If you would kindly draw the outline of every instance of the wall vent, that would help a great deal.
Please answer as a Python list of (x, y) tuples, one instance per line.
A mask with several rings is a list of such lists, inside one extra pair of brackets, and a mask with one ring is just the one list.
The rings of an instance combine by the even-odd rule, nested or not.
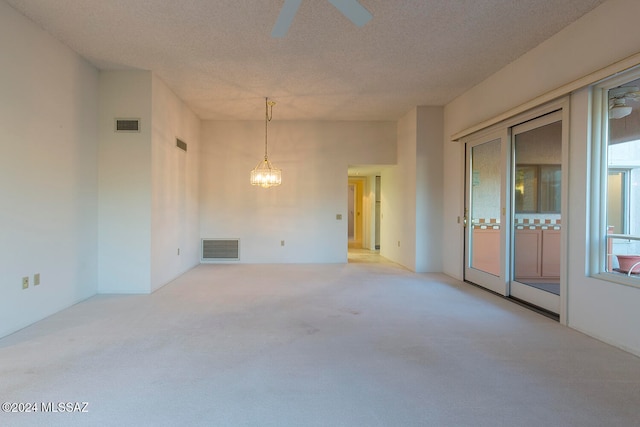
[(177, 138), (176, 139), (176, 146), (186, 152), (187, 150), (187, 144), (183, 141)]
[(235, 261), (239, 260), (239, 239), (202, 239), (201, 248), (201, 262), (207, 262)]
[(115, 118), (115, 132), (140, 132), (140, 119), (131, 119)]

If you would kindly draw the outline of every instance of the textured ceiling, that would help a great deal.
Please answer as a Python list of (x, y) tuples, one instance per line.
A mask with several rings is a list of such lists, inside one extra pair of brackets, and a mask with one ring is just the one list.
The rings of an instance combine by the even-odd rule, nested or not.
[(551, 36), (605, 0), (360, 0), (361, 4), (374, 16), (364, 27), (356, 27), (327, 0), (303, 0), (285, 38), (272, 38), (270, 34), (285, 0), (4, 0), (101, 69), (135, 69), (152, 70), (203, 119), (263, 119), (265, 96), (275, 99), (274, 119), (319, 120), (396, 120), (417, 105), (443, 105)]

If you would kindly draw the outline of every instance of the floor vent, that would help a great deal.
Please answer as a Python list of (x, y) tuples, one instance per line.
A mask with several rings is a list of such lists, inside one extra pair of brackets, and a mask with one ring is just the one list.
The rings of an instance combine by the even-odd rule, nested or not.
[(239, 261), (239, 239), (202, 239), (201, 251), (201, 261), (206, 262)]
[(177, 138), (176, 141), (176, 146), (186, 152), (187, 150), (187, 144), (183, 141)]
[(115, 119), (115, 132), (140, 132), (140, 119)]

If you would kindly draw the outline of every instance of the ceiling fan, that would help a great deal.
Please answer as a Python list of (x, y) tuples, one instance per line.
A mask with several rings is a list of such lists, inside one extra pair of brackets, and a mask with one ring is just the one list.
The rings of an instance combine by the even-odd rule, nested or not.
[[(372, 19), (371, 13), (356, 0), (327, 0), (334, 6), (346, 17), (359, 27), (363, 26)], [(286, 0), (270, 35), (275, 38), (280, 38), (285, 36), (302, 1), (303, 0)]]
[(628, 116), (632, 111), (632, 107), (625, 104), (627, 100), (637, 100), (640, 96), (640, 88), (637, 86), (623, 86), (609, 90), (609, 117), (613, 119), (619, 119)]

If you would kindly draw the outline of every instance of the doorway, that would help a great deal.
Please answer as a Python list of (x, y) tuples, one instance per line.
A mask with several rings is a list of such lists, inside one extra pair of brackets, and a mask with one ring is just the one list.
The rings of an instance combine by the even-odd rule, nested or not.
[(363, 178), (355, 177), (349, 177), (348, 182), (348, 209), (347, 213), (348, 221), (348, 248), (353, 249), (359, 249), (363, 248), (363, 207), (364, 187), (365, 181)]
[(347, 184), (347, 211), (346, 219), (348, 257), (349, 261), (353, 255), (379, 256), (381, 233), (382, 204), (381, 179), (380, 166), (368, 165), (350, 166)]
[(465, 179), (465, 210), (464, 214), (465, 236), (464, 279), (499, 294), (522, 302), (554, 315), (560, 314), (563, 283), (562, 219), (566, 208), (562, 182), (567, 170), (563, 167), (567, 154), (567, 139), (566, 122), (563, 118), (563, 108), (552, 112), (504, 125), (464, 139), (466, 156)]

